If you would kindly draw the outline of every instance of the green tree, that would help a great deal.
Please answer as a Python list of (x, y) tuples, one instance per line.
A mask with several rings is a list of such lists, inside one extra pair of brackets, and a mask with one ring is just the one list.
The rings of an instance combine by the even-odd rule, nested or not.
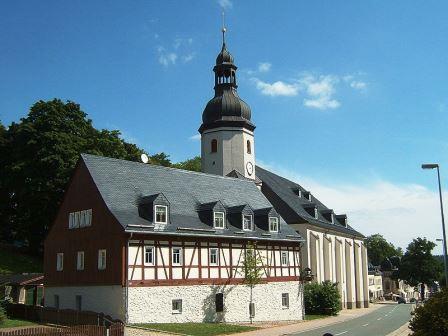
[(386, 240), (382, 235), (378, 234), (373, 235), (369, 236), (365, 239), (365, 243), (367, 250), (369, 259), (371, 263), (375, 266), (379, 266), (386, 258), (390, 258), (394, 256), (402, 256), (402, 252), (401, 248), (397, 248), (392, 244), (386, 241)]
[(254, 287), (262, 281), (263, 267), (263, 261), (256, 249), (256, 244), (250, 241), (246, 246), (243, 262), (242, 261), (243, 267), (244, 282), (250, 289), (250, 295), (249, 302), (250, 302), (249, 309), (250, 321), (252, 324), (253, 316), (254, 311), (251, 314), (251, 308), (253, 305), (253, 291)]
[(174, 168), (177, 168), (192, 171), (201, 172), (201, 158), (200, 156), (196, 156), (196, 157), (174, 164), (173, 165)]
[(58, 99), (48, 101), (39, 101), (32, 106), (27, 117), (22, 119), (17, 123), (12, 123), (8, 129), (0, 128), (1, 139), (0, 149), (3, 155), (2, 167), (0, 179), (0, 196), (2, 200), (6, 199), (6, 209), (2, 209), (1, 220), (3, 239), (21, 240), (27, 243), (32, 251), (38, 251), (49, 228), (55, 216), (70, 176), (81, 152), (137, 161), (143, 151), (121, 139), (119, 131), (98, 130), (93, 127), (92, 122), (75, 102), (64, 102)]
[(401, 260), (401, 264), (399, 270), (399, 278), (403, 280), (408, 284), (412, 286), (416, 286), (419, 284), (425, 284), (430, 285), (440, 278), (441, 269), (441, 265), (431, 253), (435, 245), (433, 242), (429, 241), (425, 238), (416, 238), (409, 244), (405, 253)]
[(150, 156), (150, 163), (155, 165), (159, 165), (167, 167), (171, 167), (172, 165), (170, 158), (169, 160), (169, 155), (163, 152), (156, 154)]
[(448, 310), (447, 306), (448, 302), (448, 291), (445, 287), (442, 291), (434, 295), (422, 306), (418, 307), (415, 311), (414, 317), (410, 323), (410, 328), (413, 332), (412, 336), (443, 336), (448, 335)]

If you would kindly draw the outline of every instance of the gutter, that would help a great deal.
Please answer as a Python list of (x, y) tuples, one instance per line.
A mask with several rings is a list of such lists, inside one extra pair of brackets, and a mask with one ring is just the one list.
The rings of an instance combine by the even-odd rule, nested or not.
[(302, 238), (292, 239), (284, 239), (280, 238), (278, 239), (272, 238), (254, 237), (250, 237), (238, 236), (238, 237), (226, 235), (214, 235), (200, 234), (202, 235), (195, 234), (183, 233), (179, 234), (178, 232), (151, 231), (127, 230), (126, 230), (125, 232), (133, 234), (133, 233), (138, 234), (164, 235), (183, 237), (187, 236), (188, 237), (201, 238), (199, 237), (220, 238), (225, 238), (241, 240), (241, 239), (255, 241), (267, 241), (290, 242), (305, 242), (306, 240)]

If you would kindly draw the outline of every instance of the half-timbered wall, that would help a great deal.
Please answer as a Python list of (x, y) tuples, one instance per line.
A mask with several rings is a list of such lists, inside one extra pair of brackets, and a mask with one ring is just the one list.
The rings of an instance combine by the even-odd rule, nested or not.
[[(245, 247), (244, 243), (216, 242), (153, 240), (143, 239), (130, 241), (128, 257), (128, 278), (130, 286), (164, 285), (222, 283), (241, 283), (244, 276), (243, 264)], [(299, 246), (283, 246), (259, 243), (255, 251), (261, 260), (262, 276), (265, 282), (278, 281), (297, 280), (300, 272), (299, 267)], [(181, 265), (173, 264), (173, 251), (176, 247), (181, 249)], [(153, 263), (149, 264), (145, 262), (145, 247), (153, 248)], [(216, 263), (211, 262), (211, 249), (215, 249), (217, 257)]]

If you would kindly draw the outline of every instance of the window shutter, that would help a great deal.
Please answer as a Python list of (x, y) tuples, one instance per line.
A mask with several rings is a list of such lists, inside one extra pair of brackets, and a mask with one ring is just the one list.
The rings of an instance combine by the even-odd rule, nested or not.
[(223, 293), (217, 293), (215, 297), (216, 307), (216, 312), (223, 312), (224, 310), (224, 300)]

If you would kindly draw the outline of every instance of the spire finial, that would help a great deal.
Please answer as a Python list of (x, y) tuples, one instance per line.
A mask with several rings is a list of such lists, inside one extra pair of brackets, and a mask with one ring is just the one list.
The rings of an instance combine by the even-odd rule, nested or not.
[(225, 13), (226, 12), (222, 11), (222, 30), (221, 28), (222, 33), (222, 37), (223, 47), (225, 47), (225, 35), (226, 31), (225, 22)]

